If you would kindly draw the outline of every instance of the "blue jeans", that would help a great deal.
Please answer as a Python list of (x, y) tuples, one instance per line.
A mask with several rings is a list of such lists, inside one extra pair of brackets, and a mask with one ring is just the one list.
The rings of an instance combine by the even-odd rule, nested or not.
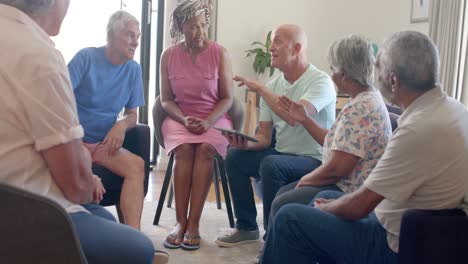
[(257, 213), (255, 205), (254, 195), (250, 177), (254, 177), (262, 181), (264, 227), (267, 231), (268, 219), (272, 202), (277, 192), (282, 186), (294, 181), (298, 180), (303, 176), (321, 165), (321, 161), (308, 157), (291, 155), (277, 152), (274, 148), (270, 148), (260, 151), (249, 151), (233, 148), (229, 148), (226, 158), (226, 166), (234, 207), (235, 215), (237, 219), (236, 224), (237, 229), (250, 231), (257, 230), (258, 226), (256, 220)]
[[(387, 242), (387, 233), (378, 221), (373, 212), (366, 217), (356, 221), (344, 220), (332, 214), (321, 211), (309, 205), (290, 204), (282, 207), (275, 216), (265, 246), (261, 262), (266, 264), (283, 263), (376, 263), (397, 263), (397, 254), (390, 249)], [(340, 192), (330, 191), (322, 191), (315, 198), (335, 199), (345, 194)]]
[(94, 204), (83, 205), (91, 214), (84, 212), (70, 213), (72, 222), (78, 235), (81, 246), (89, 264), (100, 263), (117, 263), (121, 264), (142, 263), (152, 263), (155, 251), (152, 242), (142, 233), (128, 226), (117, 223), (112, 215), (101, 206)]

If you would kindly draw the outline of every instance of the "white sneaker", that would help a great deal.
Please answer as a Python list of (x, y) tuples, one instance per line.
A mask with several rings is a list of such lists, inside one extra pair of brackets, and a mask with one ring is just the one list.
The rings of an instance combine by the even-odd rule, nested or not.
[(152, 263), (155, 264), (164, 264), (168, 263), (169, 258), (169, 254), (166, 252), (158, 250), (155, 250), (153, 261)]

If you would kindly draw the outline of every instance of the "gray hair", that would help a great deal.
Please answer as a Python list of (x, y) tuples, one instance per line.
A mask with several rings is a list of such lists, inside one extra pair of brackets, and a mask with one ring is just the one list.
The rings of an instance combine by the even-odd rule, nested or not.
[(128, 22), (134, 22), (138, 24), (139, 26), (139, 22), (134, 16), (127, 12), (122, 10), (120, 10), (111, 15), (107, 27), (107, 41), (109, 42), (114, 34), (119, 31), (123, 30)]
[(204, 0), (183, 0), (180, 1), (170, 17), (170, 35), (172, 40), (174, 44), (178, 42), (183, 39), (182, 27), (185, 22), (196, 16), (203, 14), (205, 15), (206, 20), (208, 27), (210, 24), (210, 5)]
[(375, 60), (373, 47), (371, 42), (360, 36), (356, 35), (350, 35), (334, 42), (329, 48), (328, 59), (331, 66), (343, 72), (346, 79), (352, 80), (364, 86), (370, 86), (373, 75), (374, 64)]
[(385, 42), (380, 54), (381, 58), (382, 70), (387, 74), (394, 72), (399, 78), (401, 83), (405, 85), (409, 89), (419, 92), (425, 92), (439, 85), (439, 71), (440, 63), (438, 51), (432, 40), (427, 36), (419, 32), (411, 31), (403, 31), (394, 34)]
[(11, 6), (16, 8), (20, 10), (30, 16), (34, 16), (39, 15), (45, 12), (54, 4), (55, 0), (0, 0), (0, 4), (3, 4)]

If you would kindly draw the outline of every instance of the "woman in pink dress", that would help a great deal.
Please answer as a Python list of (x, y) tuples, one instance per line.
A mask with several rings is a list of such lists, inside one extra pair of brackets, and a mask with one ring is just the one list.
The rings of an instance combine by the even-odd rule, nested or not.
[(207, 30), (209, 23), (209, 8), (201, 0), (184, 0), (178, 4), (171, 17), (171, 35), (174, 45), (163, 52), (161, 59), (161, 88), (160, 93), (162, 106), (168, 114), (162, 125), (162, 132), (167, 153), (174, 153), (173, 181), (176, 206), (176, 225), (162, 244), (168, 248), (198, 249), (200, 244), (199, 223), (205, 200), (212, 180), (213, 162), (216, 153), (225, 156), (228, 142), (219, 131), (210, 127), (214, 126), (232, 129), (232, 123), (227, 113), (232, 104), (233, 98), (232, 71), (228, 53), (223, 47), (216, 43), (207, 39)]

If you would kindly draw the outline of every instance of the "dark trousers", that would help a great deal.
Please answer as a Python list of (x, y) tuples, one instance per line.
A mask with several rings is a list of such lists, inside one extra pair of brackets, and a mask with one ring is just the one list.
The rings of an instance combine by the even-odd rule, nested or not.
[[(375, 263), (390, 264), (397, 263), (397, 254), (390, 249), (387, 242), (387, 232), (379, 223), (374, 213), (355, 221), (344, 220), (332, 214), (314, 208), (312, 204), (308, 205), (296, 204), (289, 204), (282, 207), (273, 218), (264, 250), (260, 263), (268, 264), (283, 263), (363, 263)], [(329, 191), (322, 191), (315, 198), (337, 199), (345, 193)]]
[(321, 161), (313, 158), (280, 153), (273, 148), (269, 148), (261, 151), (247, 151), (234, 148), (229, 148), (226, 158), (226, 166), (234, 207), (235, 215), (237, 219), (236, 224), (237, 229), (250, 231), (257, 230), (258, 226), (256, 220), (257, 213), (255, 205), (254, 194), (251, 183), (250, 176), (262, 180), (264, 228), (267, 229), (271, 205), (278, 190), (283, 186), (287, 184), (298, 180), (303, 176), (321, 165)]

